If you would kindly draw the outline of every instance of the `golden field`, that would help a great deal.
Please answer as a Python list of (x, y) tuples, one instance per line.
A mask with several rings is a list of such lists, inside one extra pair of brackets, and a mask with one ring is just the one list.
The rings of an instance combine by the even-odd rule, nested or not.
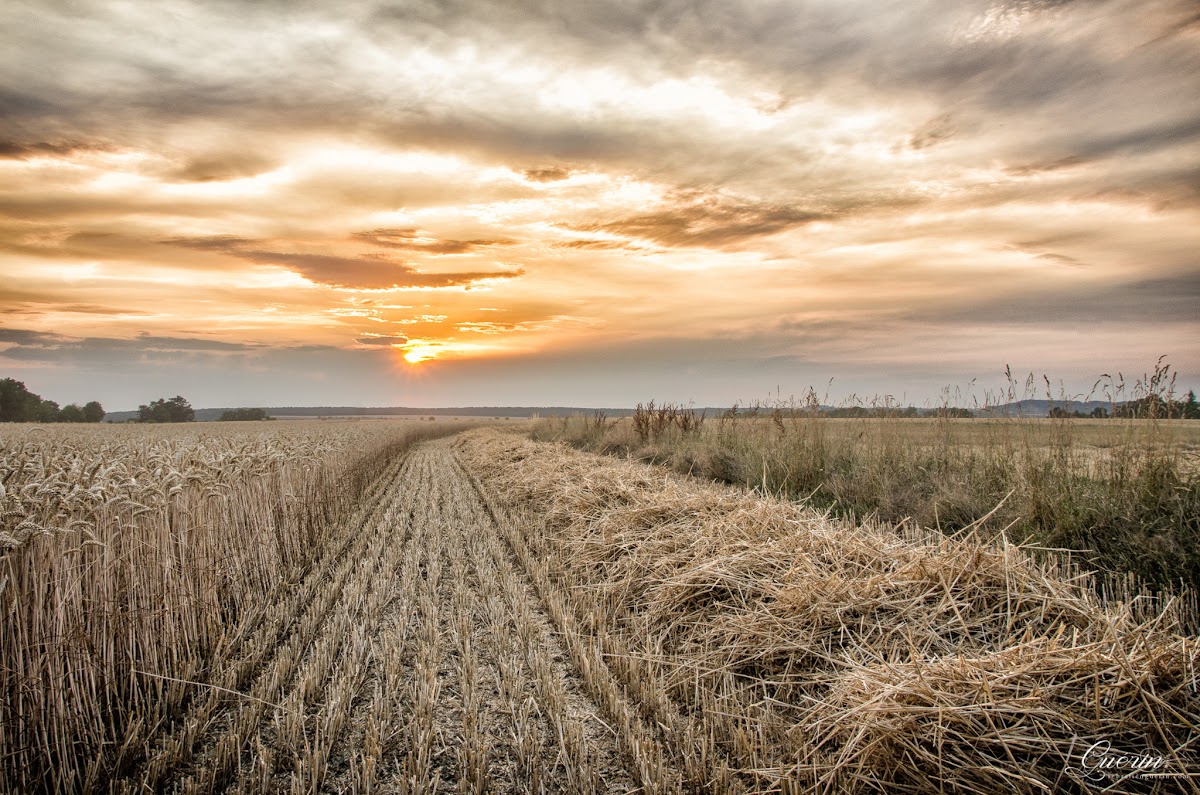
[[(993, 503), (956, 533), (912, 519), (899, 525), (793, 499), (781, 463), (822, 441), (827, 465), (842, 451), (899, 466), (941, 451), (953, 471), (967, 451), (1023, 472), (1067, 448), (1074, 463), (1093, 455), (1103, 473), (1108, 449), (1146, 449), (1136, 468), (1168, 455), (1185, 461), (1190, 443), (1169, 427), (923, 422), (910, 425), (765, 416), (646, 439), (679, 472), (529, 439), (529, 429), (404, 422), (310, 422), (0, 429), (0, 572), (1, 790), (56, 792), (993, 792), (1092, 792), (1084, 749), (1100, 741), (1158, 761), (1158, 770), (1178, 774), (1200, 770), (1192, 744), (1200, 720), (1194, 611), (1188, 599), (1145, 599), (1015, 543)], [(546, 421), (532, 431), (646, 456), (648, 445), (617, 449), (625, 424), (586, 419)], [(1124, 791), (1191, 792), (1189, 777), (1130, 775)], [(759, 479), (711, 483), (712, 455), (741, 466), (757, 460)]]

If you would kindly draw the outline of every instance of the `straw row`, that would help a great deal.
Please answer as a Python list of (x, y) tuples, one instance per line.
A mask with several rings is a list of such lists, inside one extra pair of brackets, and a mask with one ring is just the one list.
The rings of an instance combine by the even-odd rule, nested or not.
[[(514, 549), (526, 557), (546, 603), (565, 606), (560, 627), (601, 650), (605, 666), (660, 729), (644, 739), (660, 743), (665, 764), (705, 791), (1048, 792), (1091, 791), (1080, 770), (1083, 751), (1099, 742), (1155, 756), (1176, 773), (1200, 770), (1192, 743), (1200, 718), (1195, 641), (1176, 633), (1178, 614), (1098, 602), (1083, 582), (1066, 580), (1014, 546), (834, 520), (796, 504), (697, 482), (647, 467), (479, 430), (459, 438), (458, 453), (499, 515), (509, 510)], [(1190, 779), (1134, 776), (1122, 784), (1131, 791), (1193, 791)]]

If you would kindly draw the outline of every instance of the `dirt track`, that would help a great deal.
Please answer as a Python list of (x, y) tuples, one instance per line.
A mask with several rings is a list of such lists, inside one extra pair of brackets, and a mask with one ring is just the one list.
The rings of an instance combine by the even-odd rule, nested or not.
[(270, 604), (240, 619), (242, 629), (231, 641), (237, 662), (217, 678), (227, 689), (209, 687), (194, 699), (187, 717), (123, 782), (128, 791), (243, 792), (624, 792), (638, 789), (614, 730), (584, 691), (561, 638), (528, 575), (456, 458), (449, 439), (421, 445), (384, 475), (365, 506), (302, 581), (282, 590)]

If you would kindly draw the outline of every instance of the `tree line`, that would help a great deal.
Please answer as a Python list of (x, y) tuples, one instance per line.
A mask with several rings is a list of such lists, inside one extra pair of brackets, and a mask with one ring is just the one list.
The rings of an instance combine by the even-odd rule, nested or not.
[[(0, 422), (61, 423), (101, 423), (106, 413), (99, 401), (91, 401), (81, 406), (73, 403), (60, 407), (58, 403), (31, 392), (23, 382), (10, 378), (0, 379)], [(161, 398), (139, 406), (136, 418), (128, 421), (136, 423), (178, 423), (195, 421), (196, 412), (187, 399), (180, 395), (170, 398)], [(262, 408), (238, 408), (224, 411), (218, 419), (222, 421), (257, 421), (274, 419)]]
[(1184, 399), (1174, 399), (1154, 394), (1115, 405), (1111, 413), (1105, 407), (1096, 407), (1089, 413), (1078, 411), (1070, 411), (1063, 407), (1055, 406), (1050, 409), (1050, 416), (1056, 418), (1065, 418), (1069, 417), (1102, 419), (1111, 417), (1122, 418), (1175, 419), (1200, 419), (1200, 405), (1193, 389), (1189, 391)]
[(99, 401), (90, 401), (82, 406), (72, 403), (62, 407), (55, 401), (46, 399), (35, 393), (29, 391), (24, 383), (11, 378), (0, 379), (0, 422), (37, 422), (98, 423), (102, 421), (106, 413)]
[[(137, 419), (130, 421), (142, 423), (158, 423), (191, 422), (195, 421), (196, 413), (187, 400), (181, 396), (168, 399), (164, 398), (139, 406)], [(273, 420), (264, 408), (243, 408), (227, 409), (219, 416), (218, 421), (258, 421)]]

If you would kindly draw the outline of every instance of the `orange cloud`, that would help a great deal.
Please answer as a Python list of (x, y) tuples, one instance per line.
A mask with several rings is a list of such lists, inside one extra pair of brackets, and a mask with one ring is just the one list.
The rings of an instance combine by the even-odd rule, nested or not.
[(202, 238), (179, 238), (163, 241), (169, 244), (204, 251), (214, 252), (257, 264), (278, 266), (295, 272), (313, 282), (340, 287), (367, 289), (468, 286), (483, 280), (518, 278), (522, 273), (518, 270), (481, 272), (429, 273), (417, 270), (407, 265), (378, 255), (347, 256), (313, 253), (279, 252), (255, 247), (263, 242), (232, 236), (217, 236)]

